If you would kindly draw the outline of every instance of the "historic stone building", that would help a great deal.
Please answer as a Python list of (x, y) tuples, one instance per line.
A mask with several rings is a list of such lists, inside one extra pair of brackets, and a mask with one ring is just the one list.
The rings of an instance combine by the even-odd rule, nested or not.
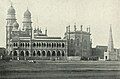
[(68, 56), (73, 56), (84, 57), (89, 58), (91, 56), (92, 46), (92, 42), (90, 36), (91, 35), (90, 32), (90, 28), (87, 28), (87, 31), (83, 31), (83, 27), (81, 24), (81, 30), (77, 30), (76, 25), (74, 25), (74, 31), (72, 31), (70, 30), (70, 26), (66, 27), (66, 31), (64, 39), (65, 38), (67, 40), (68, 44)]
[(7, 19), (6, 30), (6, 48), (8, 55), (10, 55), (12, 59), (22, 60), (37, 59), (66, 59), (67, 55), (67, 43), (65, 39), (61, 39), (61, 37), (51, 37), (47, 36), (47, 30), (46, 28), (45, 33), (43, 33), (41, 29), (37, 28), (38, 29), (33, 29), (32, 27), (31, 14), (29, 10), (27, 9), (24, 14), (23, 20), (22, 24), (24, 25), (21, 27), (19, 27), (19, 23), (18, 25), (17, 20), (15, 16), (15, 10), (12, 5), (11, 5), (9, 9), (8, 10), (7, 17), (6, 21)]

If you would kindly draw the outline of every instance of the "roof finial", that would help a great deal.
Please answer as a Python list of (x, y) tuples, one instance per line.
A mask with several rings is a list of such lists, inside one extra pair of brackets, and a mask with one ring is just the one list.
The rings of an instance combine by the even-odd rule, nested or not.
[(13, 4), (12, 1), (13, 0), (10, 0), (11, 8)]
[(74, 29), (75, 33), (77, 28), (76, 27), (76, 23), (74, 23)]

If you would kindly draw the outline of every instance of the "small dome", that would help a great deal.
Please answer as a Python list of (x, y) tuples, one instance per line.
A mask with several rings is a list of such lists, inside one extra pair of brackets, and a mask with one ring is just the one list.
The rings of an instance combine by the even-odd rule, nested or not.
[(19, 25), (16, 21), (13, 23), (13, 28), (18, 29)]
[(31, 17), (31, 14), (29, 10), (27, 9), (24, 14), (24, 17)]
[(15, 10), (12, 5), (8, 10), (8, 14), (15, 14)]

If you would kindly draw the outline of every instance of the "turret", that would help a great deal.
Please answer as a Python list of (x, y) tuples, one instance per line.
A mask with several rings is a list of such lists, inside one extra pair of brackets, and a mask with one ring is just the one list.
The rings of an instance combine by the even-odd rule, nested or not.
[(27, 30), (32, 28), (31, 23), (32, 25), (31, 18), (31, 14), (29, 10), (27, 9), (24, 14), (23, 23), (22, 21), (23, 25), (23, 30)]
[(11, 5), (7, 12), (7, 16), (6, 21), (7, 19), (7, 25), (10, 24), (12, 25), (16, 20), (15, 14), (15, 10), (12, 5)]
[(111, 53), (112, 52), (113, 54), (114, 50), (113, 40), (112, 33), (112, 29), (110, 25), (109, 39), (108, 46), (108, 47), (107, 51)]
[(12, 37), (11, 32), (12, 34), (13, 24), (16, 20), (15, 14), (15, 10), (12, 5), (11, 5), (7, 12), (7, 16), (6, 21), (7, 21), (6, 28), (6, 49), (8, 53), (9, 55), (11, 50), (10, 49), (10, 41)]

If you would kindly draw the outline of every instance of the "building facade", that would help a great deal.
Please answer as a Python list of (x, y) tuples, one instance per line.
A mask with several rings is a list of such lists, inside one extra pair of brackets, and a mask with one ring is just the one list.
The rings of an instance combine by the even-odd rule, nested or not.
[(22, 60), (37, 59), (42, 59), (42, 60), (46, 59), (50, 60), (48, 59), (66, 59), (67, 55), (67, 43), (65, 39), (61, 39), (61, 37), (51, 37), (47, 36), (47, 29), (46, 29), (44, 34), (41, 29), (38, 28), (34, 29), (32, 27), (31, 14), (29, 10), (28, 9), (25, 11), (22, 24), (23, 24), (22, 27), (19, 27), (19, 23), (18, 25), (17, 20), (15, 16), (16, 14), (15, 15), (15, 10), (12, 5), (11, 5), (9, 9), (8, 8), (7, 17), (6, 22), (7, 20), (6, 29), (6, 50), (8, 54), (9, 55), (10, 55), (12, 59), (18, 60)]
[(85, 57), (89, 58), (91, 56), (92, 48), (92, 42), (90, 36), (91, 35), (90, 32), (90, 28), (87, 28), (87, 31), (83, 31), (83, 27), (81, 24), (81, 29), (79, 30), (78, 31), (75, 24), (74, 26), (74, 31), (70, 31), (70, 26), (66, 27), (66, 31), (64, 39), (65, 38), (67, 40), (68, 46), (68, 56), (72, 56)]
[(107, 48), (109, 47), (105, 46), (98, 45), (94, 48), (92, 48), (92, 57), (97, 57), (101, 59), (104, 59), (104, 52), (107, 52)]

